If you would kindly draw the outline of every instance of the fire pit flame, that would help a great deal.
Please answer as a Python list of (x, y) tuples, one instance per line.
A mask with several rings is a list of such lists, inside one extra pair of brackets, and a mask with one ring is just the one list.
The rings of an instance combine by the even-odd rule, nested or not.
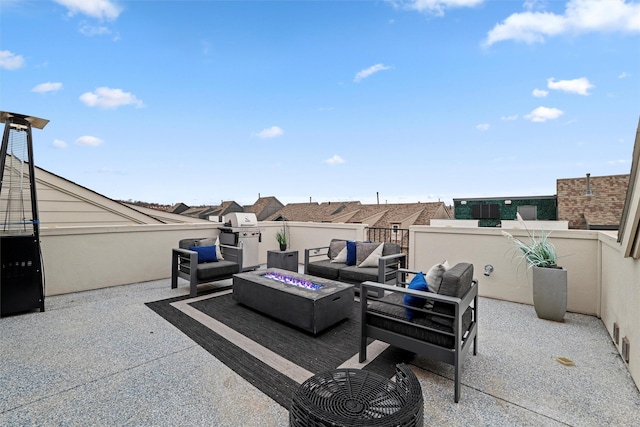
[(304, 279), (297, 278), (289, 276), (284, 274), (274, 272), (270, 272), (263, 275), (262, 276), (285, 284), (304, 288), (314, 290), (322, 289), (322, 285), (310, 282)]

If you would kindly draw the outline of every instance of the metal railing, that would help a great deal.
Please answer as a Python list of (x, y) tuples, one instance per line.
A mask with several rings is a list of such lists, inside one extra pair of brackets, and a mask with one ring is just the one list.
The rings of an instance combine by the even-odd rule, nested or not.
[(395, 227), (389, 228), (383, 228), (367, 227), (366, 230), (367, 240), (375, 242), (385, 242), (394, 243), (400, 245), (402, 252), (408, 255), (409, 247), (409, 229)]

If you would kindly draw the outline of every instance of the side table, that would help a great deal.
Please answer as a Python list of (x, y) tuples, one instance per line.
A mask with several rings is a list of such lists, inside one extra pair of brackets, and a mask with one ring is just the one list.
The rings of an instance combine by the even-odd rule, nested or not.
[(298, 250), (276, 251), (269, 250), (267, 253), (267, 268), (277, 268), (294, 272), (298, 272)]

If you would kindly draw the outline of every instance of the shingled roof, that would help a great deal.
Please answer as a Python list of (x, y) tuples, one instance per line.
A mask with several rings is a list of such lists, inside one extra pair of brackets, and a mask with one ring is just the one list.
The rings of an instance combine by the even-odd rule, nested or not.
[(345, 214), (354, 211), (354, 206), (360, 206), (360, 202), (325, 202), (320, 204), (316, 202), (307, 202), (303, 203), (292, 203), (288, 204), (278, 211), (266, 219), (271, 221), (276, 220), (298, 221), (305, 222), (335, 222), (334, 220), (339, 217), (344, 217)]
[(443, 202), (392, 204), (362, 204), (356, 201), (350, 202), (299, 203), (289, 204), (266, 220), (281, 220), (311, 222), (323, 222), (366, 223), (371, 227), (384, 228), (390, 228), (394, 225), (399, 225), (400, 228), (407, 228), (412, 225), (429, 225), (432, 218), (447, 219), (451, 217), (449, 211)]
[(251, 213), (255, 214), (258, 221), (262, 221), (267, 219), (270, 216), (284, 207), (284, 206), (276, 197), (270, 196), (265, 197), (259, 197), (254, 204), (249, 206), (245, 206), (245, 212)]

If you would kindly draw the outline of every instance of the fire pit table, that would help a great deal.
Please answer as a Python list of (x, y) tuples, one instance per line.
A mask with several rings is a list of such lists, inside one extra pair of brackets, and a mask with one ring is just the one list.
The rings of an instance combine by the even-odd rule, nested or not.
[(233, 299), (240, 303), (272, 317), (295, 326), (311, 333), (316, 334), (342, 320), (350, 316), (353, 311), (354, 299), (354, 289), (353, 285), (343, 283), (275, 268), (235, 274), (233, 278)]

